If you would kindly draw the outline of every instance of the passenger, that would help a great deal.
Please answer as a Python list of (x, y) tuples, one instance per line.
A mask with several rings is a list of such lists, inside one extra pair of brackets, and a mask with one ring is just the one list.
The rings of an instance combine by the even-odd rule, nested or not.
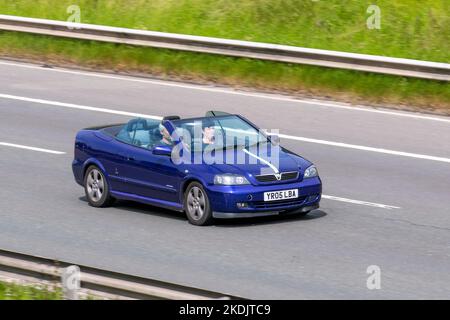
[(173, 142), (170, 134), (165, 126), (161, 123), (159, 126), (159, 130), (161, 135), (162, 135), (162, 139), (160, 141), (161, 144), (171, 146), (173, 145)]

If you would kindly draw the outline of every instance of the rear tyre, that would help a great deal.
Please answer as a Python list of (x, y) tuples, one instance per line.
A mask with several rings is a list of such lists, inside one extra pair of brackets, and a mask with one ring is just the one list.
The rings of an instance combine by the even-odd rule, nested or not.
[(188, 185), (184, 197), (184, 206), (187, 217), (190, 223), (197, 226), (203, 226), (210, 225), (213, 221), (212, 210), (210, 204), (209, 199), (206, 192), (201, 184), (197, 182), (193, 182)]
[(84, 184), (86, 197), (90, 205), (94, 207), (106, 207), (112, 204), (114, 200), (111, 196), (109, 191), (110, 191), (108, 183), (102, 171), (96, 166), (92, 164), (87, 170), (84, 179)]

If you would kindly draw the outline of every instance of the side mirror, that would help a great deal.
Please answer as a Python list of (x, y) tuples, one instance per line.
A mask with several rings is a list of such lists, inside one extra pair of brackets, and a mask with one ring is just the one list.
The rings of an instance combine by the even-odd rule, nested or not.
[(155, 155), (167, 156), (171, 156), (172, 151), (172, 147), (170, 146), (165, 146), (161, 145), (163, 146), (157, 146), (154, 148), (152, 153)]
[(276, 146), (280, 144), (280, 137), (277, 135), (270, 135), (270, 139), (273, 145)]

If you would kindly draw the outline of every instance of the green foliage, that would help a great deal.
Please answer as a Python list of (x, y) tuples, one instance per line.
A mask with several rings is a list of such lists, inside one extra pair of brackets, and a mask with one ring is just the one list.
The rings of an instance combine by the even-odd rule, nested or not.
[(61, 291), (59, 290), (51, 291), (46, 288), (40, 288), (29, 286), (24, 286), (2, 282), (0, 282), (0, 300), (61, 300), (62, 298)]
[[(277, 43), (335, 50), (450, 62), (450, 0), (401, 0), (397, 1), (335, 0), (318, 1), (304, 0), (137, 0), (0, 0), (0, 13), (63, 20), (70, 15), (65, 11), (70, 4), (80, 5), (82, 22), (152, 30)], [(358, 102), (410, 104), (432, 109), (450, 106), (450, 87), (449, 83), (359, 72), (219, 56), (58, 38), (6, 32), (0, 32), (0, 54), (26, 57), (58, 63), (63, 62), (124, 71), (135, 71), (165, 76), (177, 76), (184, 79), (215, 81), (225, 84), (247, 86), (309, 95), (330, 96)], [(374, 3), (381, 7), (381, 30), (370, 30), (366, 27), (367, 7)]]
[[(402, 57), (446, 62), (450, 62), (450, 1), (446, 0), (321, 0), (317, 1), (305, 0), (132, 0), (0, 0), (0, 13), (63, 20), (68, 18), (67, 7), (74, 4), (80, 6), (82, 22), (169, 32), (221, 37), (344, 51)], [(377, 4), (381, 10), (381, 30), (369, 30), (366, 26), (366, 21), (370, 14), (366, 11), (370, 4)]]

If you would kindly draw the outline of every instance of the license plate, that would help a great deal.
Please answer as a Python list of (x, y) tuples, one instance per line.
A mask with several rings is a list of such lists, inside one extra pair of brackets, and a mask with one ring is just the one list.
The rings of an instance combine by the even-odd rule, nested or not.
[(298, 189), (293, 189), (289, 190), (285, 190), (270, 192), (265, 192), (264, 195), (264, 201), (272, 201), (289, 199), (298, 198)]

